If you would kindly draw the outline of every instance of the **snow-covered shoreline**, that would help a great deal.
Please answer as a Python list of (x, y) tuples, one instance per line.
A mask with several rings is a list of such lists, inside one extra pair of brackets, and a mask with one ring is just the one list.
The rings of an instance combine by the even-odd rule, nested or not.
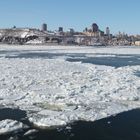
[[(103, 118), (125, 111), (140, 107), (140, 77), (136, 73), (140, 73), (140, 65), (126, 66), (117, 68), (109, 66), (97, 65), (88, 63), (74, 62), (70, 62), (66, 61), (67, 55), (64, 54), (83, 54), (85, 55), (80, 57), (98, 57), (107, 56), (116, 57), (117, 54), (134, 55), (140, 55), (140, 48), (136, 47), (115, 47), (99, 48), (95, 47), (53, 46), (52, 47), (46, 46), (16, 46), (0, 45), (0, 105), (18, 107), (23, 110), (27, 111), (27, 115), (29, 120), (35, 125), (41, 127), (51, 127), (62, 126), (75, 121), (81, 120), (90, 121), (94, 121)], [(50, 59), (46, 58), (39, 57), (35, 58), (30, 57), (26, 58), (18, 58), (19, 54), (25, 54), (25, 53), (30, 55), (38, 53), (43, 53), (47, 55), (46, 53), (60, 54), (63, 53), (63, 57), (59, 55)], [(16, 56), (18, 57), (9, 57), (7, 56)]]

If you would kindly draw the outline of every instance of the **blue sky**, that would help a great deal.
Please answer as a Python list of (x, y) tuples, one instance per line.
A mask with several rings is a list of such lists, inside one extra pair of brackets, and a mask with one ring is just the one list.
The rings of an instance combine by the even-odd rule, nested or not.
[(72, 27), (76, 30), (81, 31), (86, 27), (88, 27), (94, 22), (98, 24), (101, 30), (105, 30), (105, 29), (108, 25), (113, 33), (117, 33), (119, 31), (126, 32), (129, 34), (140, 34), (140, 7), (139, 9), (140, 4), (140, 0), (0, 0), (0, 28), (4, 28), (11, 27), (15, 25), (18, 27), (33, 27), (40, 28), (41, 24), (45, 22), (46, 24), (47, 22), (49, 30), (54, 30), (58, 28), (59, 26), (63, 26), (65, 30)]

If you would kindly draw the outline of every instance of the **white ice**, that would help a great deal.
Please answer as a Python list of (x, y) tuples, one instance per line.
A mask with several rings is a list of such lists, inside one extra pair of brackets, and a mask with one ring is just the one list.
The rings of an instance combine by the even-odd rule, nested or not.
[(41, 58), (6, 58), (6, 56), (18, 56), (19, 54), (30, 53), (47, 53), (62, 54), (73, 53), (78, 54), (83, 53), (87, 56), (94, 57), (110, 56), (115, 57), (116, 54), (140, 55), (140, 48), (132, 47), (118, 47), (98, 48), (92, 47), (60, 46), (11, 46), (1, 45), (0, 48), (0, 104), (5, 106), (18, 107), (23, 110), (26, 110), (29, 120), (35, 125), (41, 127), (53, 127), (65, 125), (74, 121), (82, 120), (89, 121), (93, 121), (113, 115), (122, 112), (136, 108), (140, 108), (140, 78), (134, 73), (140, 71), (140, 65), (131, 66), (127, 66), (116, 68), (109, 66), (104, 66), (78, 62), (66, 62), (67, 54), (62, 57), (57, 57), (52, 59), (46, 58), (47, 59)]
[(24, 125), (20, 122), (13, 120), (8, 119), (0, 121), (0, 135), (9, 133), (22, 130), (24, 127)]

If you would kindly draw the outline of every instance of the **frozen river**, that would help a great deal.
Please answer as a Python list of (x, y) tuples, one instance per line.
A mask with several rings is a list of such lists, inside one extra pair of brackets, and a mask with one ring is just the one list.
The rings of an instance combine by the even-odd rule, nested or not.
[[(121, 55), (121, 48), (118, 49), (118, 50), (120, 49), (120, 55), (117, 51), (116, 55), (115, 52), (111, 51), (108, 53), (107, 51), (99, 53), (100, 52), (96, 53), (96, 49), (99, 50), (103, 50), (105, 48), (97, 48), (94, 47), (93, 49), (89, 48), (94, 52), (87, 52), (82, 49), (82, 53), (78, 52), (78, 48), (76, 51), (76, 53), (74, 52), (75, 50), (68, 50), (68, 52), (66, 52), (66, 49), (63, 53), (63, 49), (58, 50), (58, 47), (57, 49), (47, 50), (44, 48), (40, 50), (39, 49), (35, 50), (26, 49), (20, 50), (19, 47), (16, 51), (16, 49), (8, 50), (1, 50), (0, 53), (0, 57), (11, 58), (23, 58), (28, 59), (28, 58), (32, 59), (36, 59), (38, 58), (43, 59), (47, 59), (66, 58), (66, 61), (75, 62), (89, 63), (97, 65), (102, 65), (116, 67), (116, 68), (126, 66), (133, 66), (140, 65), (140, 55), (138, 52), (130, 54), (132, 53), (130, 52), (125, 54), (125, 52), (123, 52)], [(134, 47), (133, 50), (136, 51), (138, 50), (139, 52), (139, 49)], [(125, 51), (124, 50), (128, 48), (124, 47), (122, 50)], [(130, 47), (129, 46), (129, 51), (131, 50)], [(107, 48), (108, 51), (111, 48)], [(89, 49), (88, 47), (87, 51)], [(58, 51), (59, 53), (56, 52)]]
[[(33, 137), (32, 134), (34, 134), (34, 139), (38, 137), (44, 137), (53, 139), (52, 134), (55, 138), (62, 139), (81, 139), (78, 131), (79, 129), (81, 134), (86, 128), (85, 137), (90, 136), (90, 139), (97, 139), (99, 131), (109, 130), (105, 133), (102, 133), (101, 137), (115, 139), (115, 131), (118, 131), (121, 127), (125, 132), (126, 127), (123, 127), (124, 116), (129, 115), (125, 123), (129, 124), (130, 118), (134, 119), (133, 125), (137, 123), (138, 121), (134, 114), (140, 114), (138, 110), (130, 111), (131, 110), (140, 108), (140, 48), (136, 47), (106, 47), (108, 48), (100, 47), (101, 48), (93, 47), (57, 46), (11, 46), (1, 45), (0, 48), (0, 114), (4, 114), (0, 118), (0, 133), (3, 134), (7, 133), (6, 138), (18, 137), (15, 132), (20, 134), (19, 139)], [(48, 133), (45, 131), (38, 131), (37, 128), (54, 129)], [(125, 111), (129, 111), (128, 113), (124, 113), (117, 116), (106, 119), (103, 119)], [(123, 134), (119, 131), (118, 136), (125, 138), (125, 133)], [(139, 131), (136, 136), (133, 132), (131, 135), (137, 138), (139, 137)], [(87, 127), (92, 127), (92, 131), (89, 131)], [(96, 130), (96, 134), (92, 136), (92, 132)], [(8, 115), (8, 112), (13, 112), (13, 115)], [(116, 126), (118, 122), (120, 125)], [(140, 127), (137, 125), (136, 129)]]

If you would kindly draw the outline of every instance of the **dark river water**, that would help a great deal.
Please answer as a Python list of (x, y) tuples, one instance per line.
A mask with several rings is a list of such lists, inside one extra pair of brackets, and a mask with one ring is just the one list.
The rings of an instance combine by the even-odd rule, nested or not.
[[(0, 140), (140, 140), (140, 110), (138, 109), (126, 112), (107, 118), (93, 122), (87, 122), (79, 121), (62, 128), (59, 128), (51, 130), (43, 130), (35, 128), (28, 121), (26, 117), (26, 112), (22, 111), (18, 109), (12, 109), (6, 108), (4, 109), (0, 109), (0, 120), (7, 119), (11, 119), (20, 121), (29, 126), (29, 128), (17, 133), (14, 133), (0, 136)], [(59, 57), (67, 56), (65, 61), (88, 63), (102, 65), (111, 66), (116, 68), (126, 66), (131, 66), (140, 65), (140, 55), (117, 55), (113, 58), (110, 53), (109, 55), (111, 56), (104, 56), (107, 54), (95, 54), (98, 55), (104, 55), (101, 57), (89, 57), (85, 56), (88, 54), (56, 54), (41, 52), (35, 52), (26, 51), (21, 53), (18, 51), (2, 51), (0, 52), (0, 56), (1, 58), (4, 53), (6, 58), (32, 58), (53, 59)], [(27, 131), (32, 129), (34, 129), (38, 130), (34, 133), (29, 134), (31, 135), (24, 135)], [(139, 78), (140, 76), (140, 71), (136, 71), (135, 73)]]
[[(140, 55), (138, 54), (115, 54), (109, 54), (95, 53), (94, 55), (89, 53), (77, 53), (79, 54), (71, 53), (51, 53), (43, 51), (25, 51), (27, 50), (21, 51), (14, 50), (10, 51), (0, 51), (0, 57), (3, 57), (3, 54), (5, 58), (36, 58), (49, 59), (53, 59), (61, 57), (66, 57), (66, 61), (75, 62), (89, 63), (93, 64), (102, 65), (111, 66), (116, 68), (126, 66), (131, 66), (140, 65)], [(97, 56), (102, 55), (102, 57), (95, 57), (95, 55)], [(92, 55), (92, 57), (88, 57), (88, 55)]]
[[(103, 119), (93, 122), (86, 122), (82, 121), (76, 122), (65, 127), (51, 130), (43, 130), (34, 128), (26, 119), (26, 113), (23, 111), (16, 109), (11, 109), (8, 108), (4, 109), (0, 109), (0, 120), (2, 120), (6, 118), (11, 119), (19, 120), (25, 124), (29, 125), (29, 128), (17, 133), (14, 133), (0, 136), (0, 140), (51, 140), (140, 140), (140, 110), (138, 109), (118, 114), (118, 115)], [(26, 136), (23, 135), (30, 129), (36, 129), (37, 131)]]

